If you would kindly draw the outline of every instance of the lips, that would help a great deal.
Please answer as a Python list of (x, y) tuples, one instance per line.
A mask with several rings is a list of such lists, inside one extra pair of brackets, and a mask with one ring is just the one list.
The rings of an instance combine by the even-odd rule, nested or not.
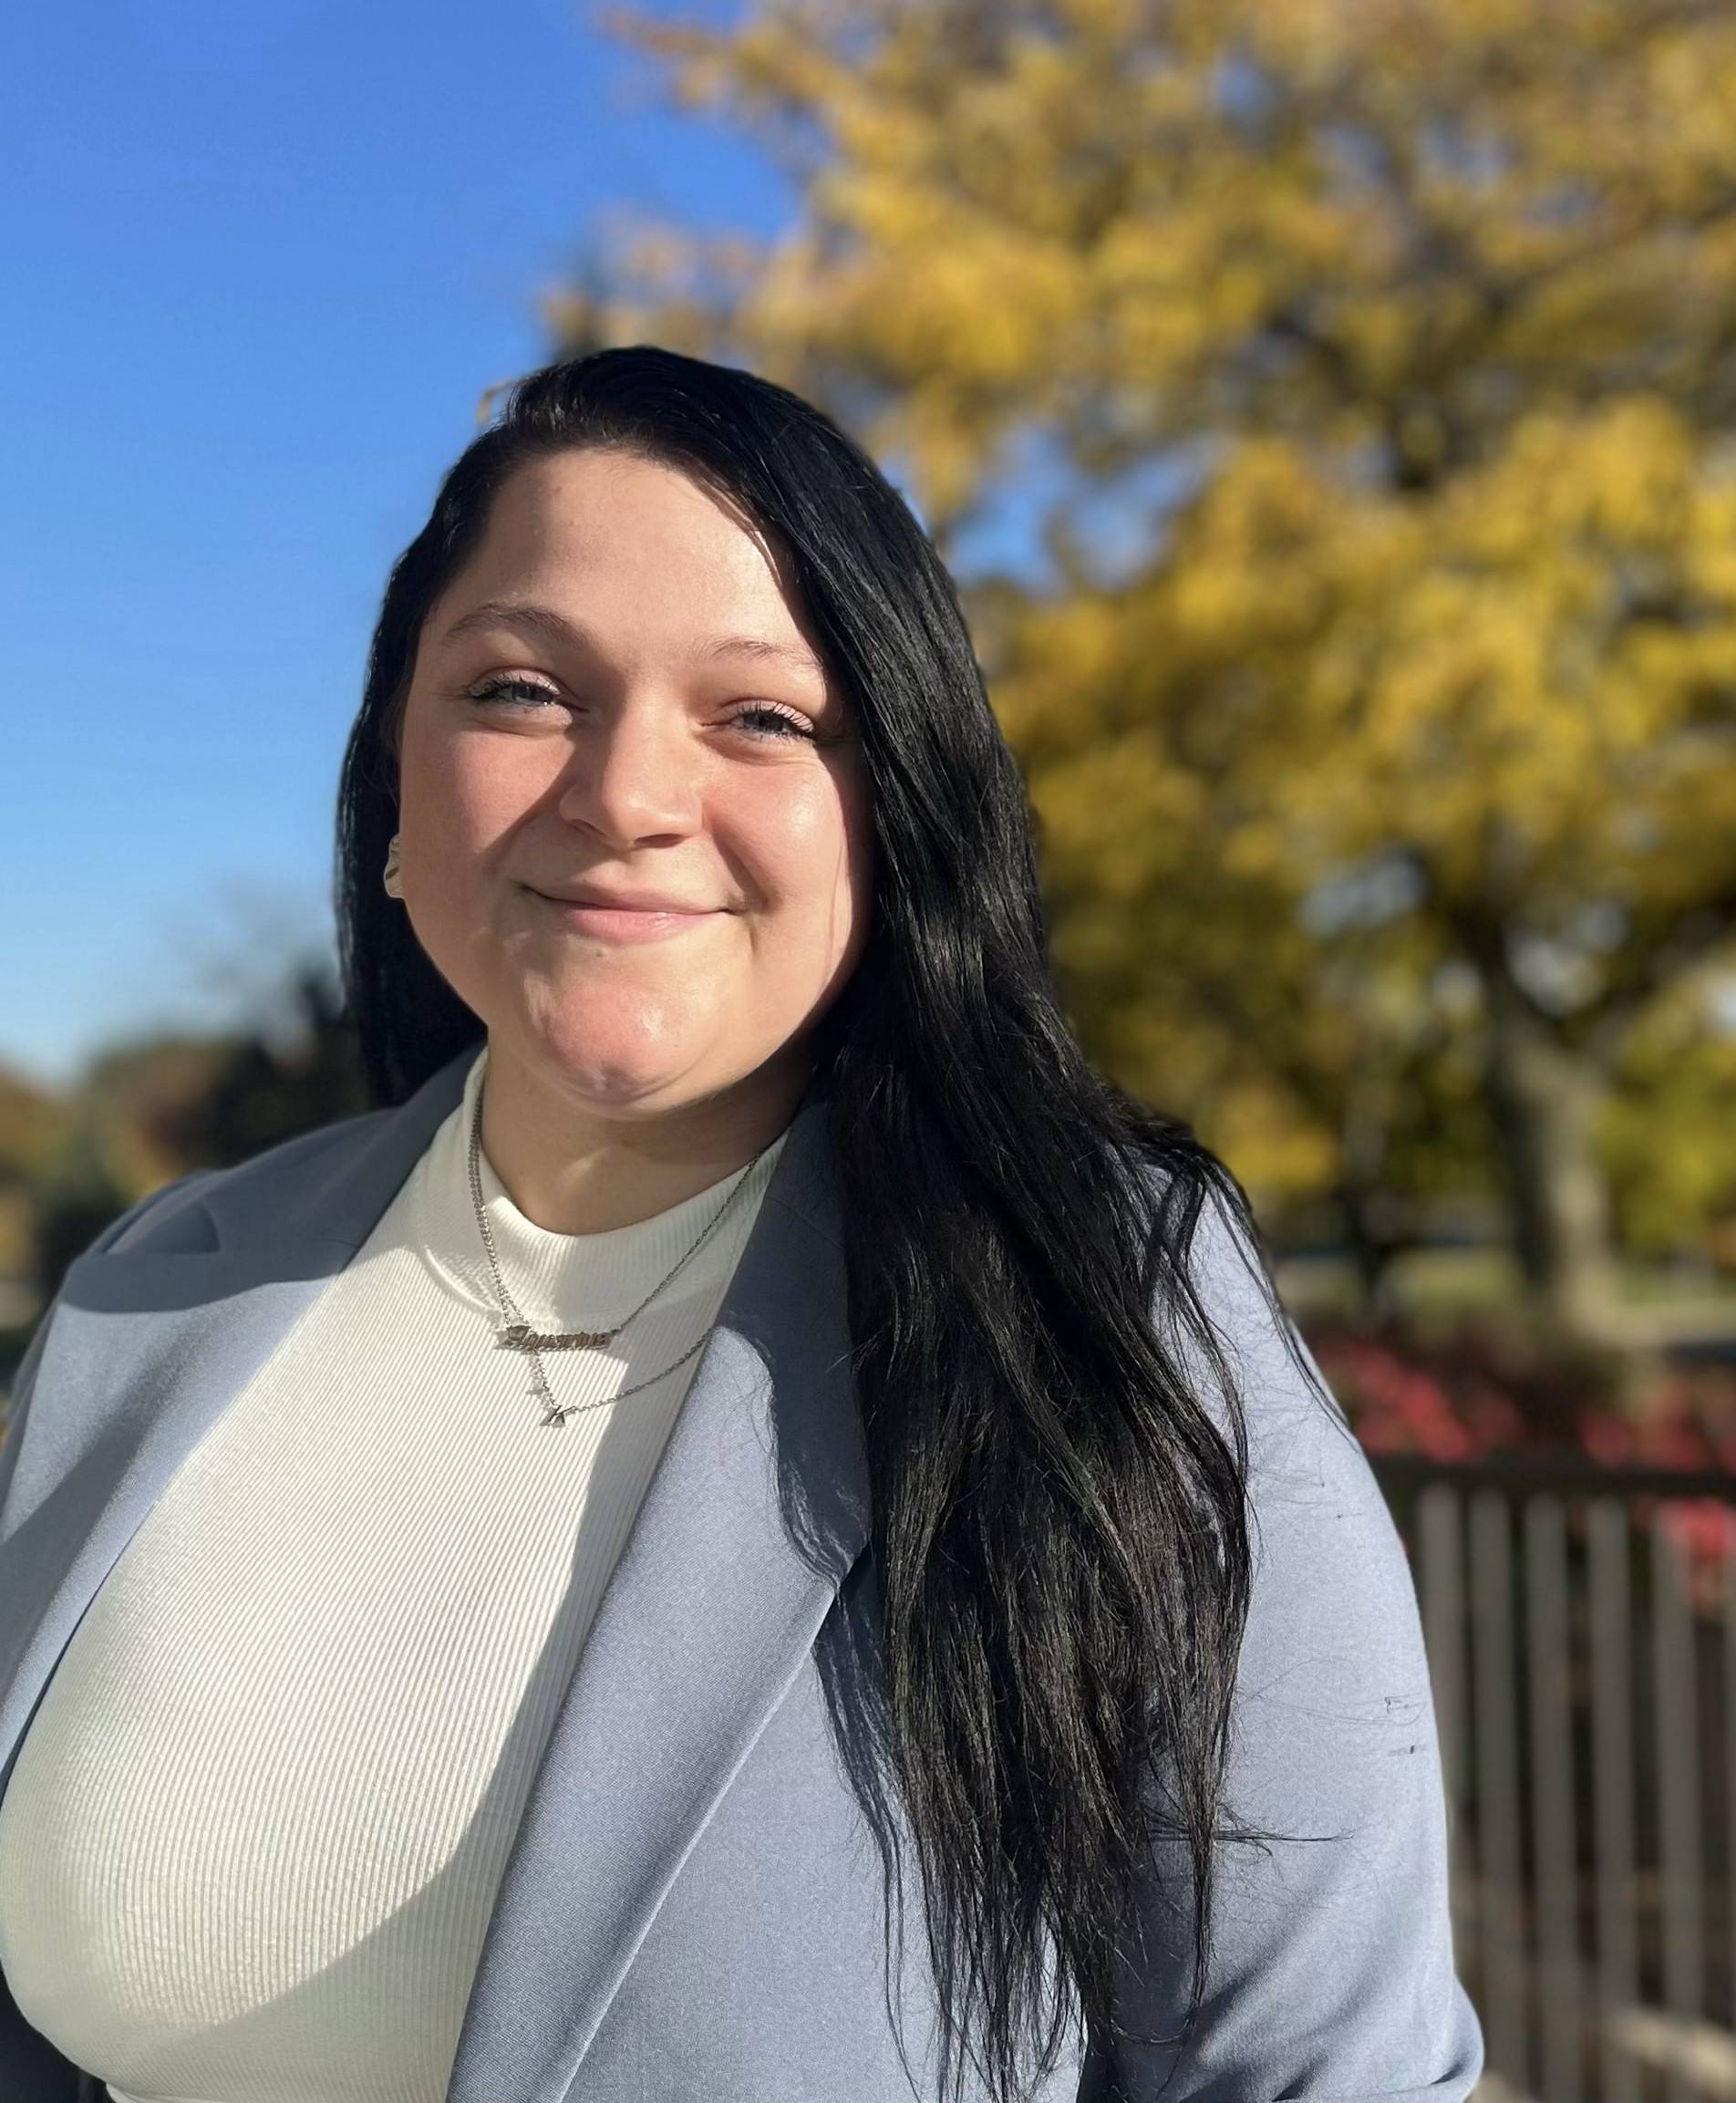
[(536, 894), (553, 903), (612, 912), (639, 912), (666, 914), (704, 915), (719, 908), (695, 905), (659, 894), (644, 893), (618, 896), (585, 891), (565, 893), (538, 890)]
[(723, 917), (720, 910), (686, 906), (670, 906), (592, 903), (588, 899), (545, 894), (527, 885), (526, 893), (550, 907), (550, 917), (578, 937), (607, 946), (639, 946), (679, 939), (684, 934), (699, 930), (707, 921)]

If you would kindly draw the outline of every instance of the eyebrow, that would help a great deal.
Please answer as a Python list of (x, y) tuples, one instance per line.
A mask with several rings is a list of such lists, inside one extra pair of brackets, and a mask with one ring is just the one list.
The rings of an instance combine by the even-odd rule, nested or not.
[[(450, 624), (441, 640), (448, 645), (469, 635), (500, 626), (511, 626), (542, 635), (555, 642), (596, 649), (595, 639), (584, 627), (553, 608), (534, 602), (492, 600), (480, 605)], [(811, 652), (760, 637), (727, 636), (711, 639), (694, 653), (697, 660), (706, 664), (729, 656), (778, 664), (824, 679), (824, 668)]]

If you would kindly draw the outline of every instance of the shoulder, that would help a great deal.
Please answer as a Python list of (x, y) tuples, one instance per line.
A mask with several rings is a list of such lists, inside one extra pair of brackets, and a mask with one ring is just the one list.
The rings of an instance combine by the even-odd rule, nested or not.
[(189, 1172), (140, 1198), (107, 1227), (83, 1253), (87, 1256), (115, 1252), (189, 1253), (215, 1247), (209, 1207), (270, 1210), (277, 1196), (305, 1187), (308, 1176), (336, 1167), (396, 1114), (388, 1108), (366, 1112), (329, 1123), (275, 1144), (240, 1163)]
[[(1373, 1496), (1385, 1508), (1369, 1463), (1339, 1404), (1278, 1291), (1256, 1226), (1226, 1191), (1208, 1182), (1188, 1242), (1185, 1270), (1194, 1300), (1190, 1309), (1173, 1281), (1157, 1285), (1152, 1316), (1168, 1348), (1179, 1356), (1216, 1427), (1228, 1437), (1234, 1422), (1225, 1375), (1239, 1400), (1247, 1437), (1249, 1493), (1278, 1497), (1307, 1485)], [(1210, 1347), (1193, 1319), (1194, 1310), (1210, 1327)]]
[[(1246, 1499), (1255, 1571), (1244, 1678), (1265, 1684), (1264, 1659), (1290, 1672), (1330, 1668), (1330, 1660), (1354, 1653), (1355, 1678), (1361, 1687), (1380, 1685), (1379, 1717), (1415, 1716), (1422, 1667), (1419, 1619), (1409, 1560), (1382, 1489), (1348, 1418), (1280, 1296), (1246, 1223), (1223, 1195), (1208, 1188), (1189, 1253), (1188, 1273), (1239, 1396), (1247, 1440)], [(1216, 1424), (1227, 1435), (1231, 1414), (1217, 1365), (1183, 1332), (1178, 1342)]]

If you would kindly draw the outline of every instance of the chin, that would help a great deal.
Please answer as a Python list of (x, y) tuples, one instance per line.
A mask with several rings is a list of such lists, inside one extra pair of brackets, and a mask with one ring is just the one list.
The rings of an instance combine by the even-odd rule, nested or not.
[(648, 1118), (723, 1096), (758, 1075), (769, 1083), (783, 1045), (760, 1042), (724, 1043), (705, 1011), (670, 1012), (672, 1004), (577, 1000), (523, 1014), (521, 1041), (569, 1099), (600, 1115)]
[(695, 1085), (683, 1075), (647, 1077), (613, 1074), (601, 1080), (588, 1075), (582, 1078), (578, 1091), (588, 1106), (598, 1114), (627, 1120), (637, 1118), (650, 1119), (679, 1110), (715, 1093), (705, 1085)]
[(705, 1090), (693, 1087), (687, 1068), (671, 1069), (665, 1061), (599, 1057), (594, 1046), (576, 1055), (554, 1057), (566, 1093), (601, 1112), (629, 1114), (639, 1108), (648, 1113), (670, 1106)]
[(565, 1094), (600, 1114), (613, 1115), (656, 1114), (712, 1092), (703, 1080), (696, 1080), (697, 1056), (685, 1058), (668, 1043), (611, 1043), (604, 1032), (594, 1030), (565, 1036), (540, 1037), (543, 1060), (553, 1068)]

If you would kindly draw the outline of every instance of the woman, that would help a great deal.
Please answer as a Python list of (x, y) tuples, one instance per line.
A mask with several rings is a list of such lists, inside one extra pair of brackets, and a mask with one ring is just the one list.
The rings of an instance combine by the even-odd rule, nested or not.
[(341, 949), (377, 1110), (155, 1193), (74, 1263), (25, 1361), (0, 1470), (0, 2091), (17, 2097), (481, 2103), (685, 2098), (1463, 2098), (1481, 2067), (1480, 2032), (1452, 1969), (1434, 1719), (1407, 1563), (1367, 1466), (1272, 1290), (1240, 1186), (1187, 1132), (1108, 1088), (1070, 1037), (1048, 973), (1027, 806), (944, 568), (908, 510), (860, 450), (792, 394), (742, 372), (640, 347), (533, 373), (454, 467), (388, 587), (340, 792)]

